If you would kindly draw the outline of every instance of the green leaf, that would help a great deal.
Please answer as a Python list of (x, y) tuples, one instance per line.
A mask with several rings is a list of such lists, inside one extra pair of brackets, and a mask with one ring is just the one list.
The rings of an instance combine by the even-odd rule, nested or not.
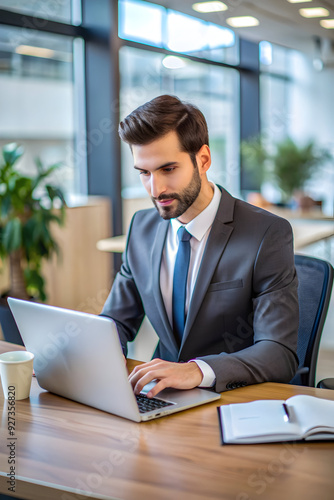
[(25, 271), (24, 274), (28, 292), (30, 294), (33, 296), (38, 296), (42, 301), (46, 301), (45, 285), (45, 281), (38, 269), (32, 269), (28, 267)]
[(5, 249), (8, 253), (18, 249), (21, 245), (22, 239), (22, 224), (20, 219), (17, 217), (8, 221), (8, 222), (4, 228), (3, 237), (3, 245)]
[(305, 183), (312, 175), (320, 165), (330, 157), (329, 153), (325, 151), (318, 152), (312, 140), (300, 148), (296, 143), (289, 137), (276, 145), (276, 153), (273, 157), (274, 169), (274, 173), (278, 184), (283, 193), (289, 198), (295, 190), (302, 189)]
[(257, 182), (261, 183), (265, 180), (266, 176), (266, 162), (269, 157), (269, 155), (263, 143), (262, 137), (258, 136), (250, 139), (241, 143), (241, 154), (244, 166), (250, 172), (251, 172), (254, 178)]
[(11, 143), (6, 145), (5, 145), (2, 150), (3, 152), (3, 156), (6, 164), (11, 166), (23, 155), (24, 151), (24, 150), (23, 146), (20, 146), (16, 143)]
[(55, 170), (59, 169), (59, 167), (64, 165), (63, 162), (58, 162), (45, 169), (44, 168), (42, 163), (40, 159), (36, 157), (35, 162), (36, 163), (38, 170), (38, 175), (35, 177), (34, 182), (34, 188), (32, 189), (35, 189), (40, 185), (41, 181), (45, 179), (51, 175)]
[(13, 194), (17, 199), (19, 205), (22, 206), (22, 202), (24, 205), (32, 199), (32, 179), (28, 177), (23, 176), (18, 178), (17, 177), (15, 185), (12, 190)]
[(38, 174), (42, 174), (44, 169), (43, 165), (40, 158), (38, 157), (35, 158), (35, 163), (37, 167), (38, 173)]
[[(23, 148), (14, 142), (2, 148), (5, 164), (0, 162), (0, 257), (7, 257), (13, 250), (21, 249), (24, 257), (22, 266), (27, 274), (29, 292), (35, 294), (40, 298), (45, 299), (44, 281), (41, 272), (41, 263), (43, 258), (47, 259), (54, 253), (58, 253), (58, 246), (51, 231), (54, 222), (60, 225), (64, 222), (65, 210), (65, 200), (61, 189), (50, 181), (54, 173), (63, 163), (58, 163), (45, 167), (40, 159), (35, 160), (37, 172), (35, 176), (24, 175), (12, 165), (23, 155)], [(54, 204), (58, 210), (54, 211)]]
[(38, 226), (38, 222), (34, 216), (33, 216), (23, 225), (22, 232), (22, 244), (25, 249), (26, 249), (26, 253), (29, 254), (34, 245), (35, 241), (34, 234), (36, 230), (36, 226)]
[(7, 218), (11, 209), (11, 200), (10, 195), (7, 194), (1, 199), (0, 204), (0, 217), (2, 220)]
[(255, 179), (261, 182), (265, 180), (274, 180), (281, 191), (283, 198), (289, 199), (295, 190), (302, 189), (306, 183), (322, 163), (331, 159), (331, 155), (328, 150), (316, 148), (314, 142), (310, 141), (303, 146), (300, 146), (289, 137), (273, 145), (270, 149), (261, 136), (244, 141), (241, 145), (241, 154), (246, 168), (250, 171)]
[(45, 187), (52, 202), (57, 198), (60, 200), (62, 205), (66, 205), (66, 203), (62, 190), (58, 187), (52, 186), (48, 184)]

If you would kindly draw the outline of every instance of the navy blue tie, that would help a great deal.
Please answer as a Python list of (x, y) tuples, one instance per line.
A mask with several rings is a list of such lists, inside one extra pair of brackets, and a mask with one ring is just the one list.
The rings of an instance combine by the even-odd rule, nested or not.
[(174, 270), (173, 283), (172, 309), (173, 313), (173, 330), (179, 340), (182, 340), (185, 322), (185, 308), (186, 296), (187, 280), (190, 257), (190, 243), (191, 235), (182, 225), (178, 231), (179, 245), (176, 257)]

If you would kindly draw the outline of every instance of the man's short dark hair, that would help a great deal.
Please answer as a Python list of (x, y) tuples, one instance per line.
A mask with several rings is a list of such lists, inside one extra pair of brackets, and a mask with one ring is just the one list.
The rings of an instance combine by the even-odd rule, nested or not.
[(122, 140), (130, 145), (146, 145), (162, 137), (171, 131), (175, 131), (179, 139), (182, 151), (189, 153), (192, 159), (204, 144), (209, 144), (208, 131), (207, 123), (203, 114), (196, 106), (183, 102), (175, 96), (167, 95), (161, 95), (142, 105), (129, 114), (119, 125), (119, 134)]

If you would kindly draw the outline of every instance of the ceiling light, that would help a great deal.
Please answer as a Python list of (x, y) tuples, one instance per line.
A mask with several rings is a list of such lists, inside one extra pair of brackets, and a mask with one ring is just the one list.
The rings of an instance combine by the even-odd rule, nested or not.
[(53, 58), (54, 54), (55, 54), (54, 50), (49, 49), (40, 47), (24, 45), (19, 45), (15, 50), (16, 53), (23, 55), (45, 58)]
[(169, 69), (178, 69), (182, 68), (186, 66), (186, 64), (185, 60), (179, 57), (175, 56), (170, 56), (171, 55), (164, 57), (164, 59), (162, 61), (163, 66)]
[(227, 24), (235, 28), (246, 27), (250, 27), (259, 25), (259, 20), (252, 16), (240, 16), (236, 17), (231, 17), (226, 19)]
[(290, 3), (303, 3), (310, 2), (313, 0), (286, 0)]
[(227, 5), (224, 3), (220, 1), (209, 1), (207, 2), (202, 2), (194, 3), (192, 6), (193, 10), (194, 10), (201, 13), (206, 13), (224, 11), (228, 9)]
[(307, 8), (299, 9), (299, 11), (300, 15), (306, 18), (311, 18), (324, 17), (329, 15), (329, 11), (327, 9), (323, 8), (319, 7), (321, 8)]
[(327, 29), (334, 29), (334, 19), (326, 19), (324, 20), (320, 20), (320, 25), (323, 27)]

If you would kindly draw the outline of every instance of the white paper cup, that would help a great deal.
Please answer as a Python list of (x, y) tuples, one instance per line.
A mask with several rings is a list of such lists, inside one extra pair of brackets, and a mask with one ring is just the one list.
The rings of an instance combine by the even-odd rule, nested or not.
[(0, 371), (2, 387), (5, 398), (19, 400), (29, 398), (33, 369), (33, 364), (34, 354), (27, 351), (13, 351), (0, 354)]

